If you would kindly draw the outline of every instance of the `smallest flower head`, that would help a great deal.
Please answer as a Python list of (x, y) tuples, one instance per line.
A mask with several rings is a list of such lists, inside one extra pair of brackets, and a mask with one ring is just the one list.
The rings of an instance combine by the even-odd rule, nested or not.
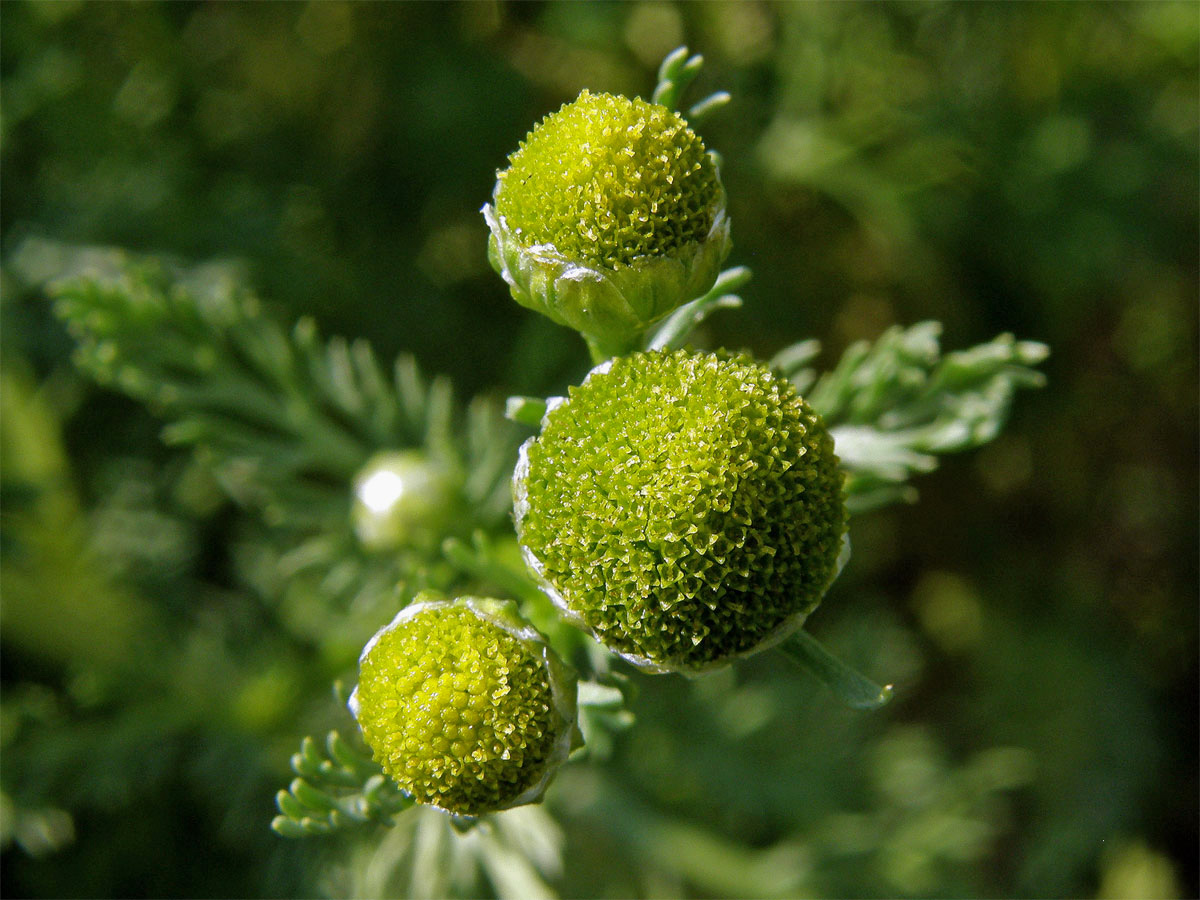
[(354, 479), (352, 517), (355, 532), (363, 546), (371, 550), (393, 550), (406, 545), (428, 543), (440, 539), (451, 517), (456, 497), (446, 473), (424, 453), (412, 450), (382, 452), (371, 458)]
[(498, 174), (493, 204), (483, 208), (490, 230), (489, 257), (517, 301), (583, 333), (593, 344), (623, 351), (646, 327), (710, 289), (731, 246), (723, 188), (714, 162), (703, 143), (678, 114), (652, 102), (587, 91), (536, 126), (510, 159), (510, 168)]
[(578, 735), (575, 726), (575, 680), (534, 627), (518, 619), (513, 603), (469, 596), (451, 601), (425, 591), (369, 642), (360, 659), (360, 679), (349, 702), (375, 759), (392, 779), (417, 801), (460, 815), (473, 816), (539, 801), (555, 772), (568, 755)]

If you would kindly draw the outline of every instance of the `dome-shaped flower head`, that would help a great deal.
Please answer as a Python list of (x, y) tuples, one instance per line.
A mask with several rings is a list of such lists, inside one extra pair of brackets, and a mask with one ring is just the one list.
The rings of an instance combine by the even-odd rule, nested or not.
[(534, 628), (519, 619), (511, 602), (469, 597), (448, 601), (428, 592), (419, 596), (369, 642), (361, 657), (359, 682), (349, 702), (375, 759), (395, 782), (419, 801), (459, 815), (478, 815), (540, 800), (552, 776), (568, 755), (577, 736), (575, 725), (575, 679)]
[(703, 143), (678, 114), (652, 102), (587, 91), (536, 126), (510, 159), (510, 168), (499, 173), (492, 204), (483, 210), (490, 229), (489, 257), (517, 301), (579, 331), (603, 349), (624, 350), (647, 326), (710, 289), (731, 246), (724, 193), (715, 164)]
[(699, 671), (765, 647), (790, 633), (817, 604), (835, 576), (846, 524), (840, 469), (827, 428), (789, 383), (748, 358), (681, 351), (638, 353), (603, 364), (544, 417), (542, 433), (523, 446), (514, 481), (518, 534), (530, 565), (553, 600), (574, 621), (631, 662), (652, 670)]

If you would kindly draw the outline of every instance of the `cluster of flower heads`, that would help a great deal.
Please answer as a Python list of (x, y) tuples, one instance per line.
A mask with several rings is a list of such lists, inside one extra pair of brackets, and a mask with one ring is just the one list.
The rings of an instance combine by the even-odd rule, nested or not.
[(365, 739), (385, 772), (418, 801), (461, 815), (476, 815), (537, 799), (557, 766), (569, 752), (574, 724), (573, 684), (536, 630), (516, 620), (507, 603), (466, 597), (450, 602), (421, 595), (367, 645), (360, 661), (360, 679), (351, 702)]
[[(488, 256), (517, 301), (583, 333), (596, 355), (614, 356), (546, 414), (541, 434), (524, 445), (514, 478), (517, 529), (528, 563), (566, 616), (633, 663), (652, 670), (699, 671), (762, 648), (801, 624), (835, 576), (846, 524), (841, 472), (826, 427), (787, 382), (748, 358), (680, 351), (628, 353), (649, 325), (712, 288), (730, 245), (724, 193), (713, 159), (679, 114), (656, 104), (586, 91), (534, 128), (498, 178), (493, 201), (483, 211), (491, 232)], [(352, 705), (367, 742), (384, 771), (417, 800), (458, 814), (475, 815), (537, 800), (576, 739), (574, 681), (538, 632), (498, 601), (474, 598), (447, 601), (420, 596), (366, 646)], [(410, 473), (394, 460), (359, 486), (362, 528), (390, 514)]]
[(671, 254), (687, 244), (706, 239), (714, 223), (715, 202), (722, 192), (716, 168), (703, 143), (676, 112), (646, 101), (584, 91), (579, 98), (543, 120), (510, 157), (511, 168), (499, 174), (495, 200), (513, 233), (526, 245), (551, 245), (563, 256), (598, 266), (626, 265), (641, 257)]
[(679, 351), (632, 354), (600, 367), (546, 416), (541, 435), (525, 444), (515, 481), (519, 535), (531, 563), (565, 611), (611, 648), (648, 667), (698, 670), (756, 649), (793, 627), (816, 606), (834, 575), (846, 525), (841, 473), (827, 429), (788, 382), (748, 358)]

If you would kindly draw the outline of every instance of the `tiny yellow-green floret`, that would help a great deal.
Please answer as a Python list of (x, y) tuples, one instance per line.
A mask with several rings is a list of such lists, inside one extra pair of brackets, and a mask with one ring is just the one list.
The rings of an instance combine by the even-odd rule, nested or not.
[(475, 597), (448, 601), (421, 595), (370, 642), (361, 657), (359, 682), (351, 702), (365, 740), (385, 772), (416, 800), (461, 815), (478, 815), (539, 799), (551, 776), (569, 752), (574, 726), (574, 683), (535, 629), (516, 620), (510, 604)]
[(706, 239), (713, 225), (716, 202), (721, 194), (716, 168), (703, 143), (676, 112), (646, 101), (584, 90), (577, 100), (544, 119), (510, 157), (510, 169), (500, 173), (495, 206), (517, 238), (527, 245), (551, 245), (562, 255), (597, 267), (629, 264), (641, 257), (673, 254), (685, 245)]
[(518, 532), (528, 560), (559, 607), (611, 649), (649, 669), (699, 671), (759, 649), (790, 632), (815, 608), (835, 575), (846, 524), (841, 472), (830, 434), (789, 382), (748, 358), (678, 351), (636, 353), (599, 367), (544, 419), (542, 434), (524, 445), (514, 481)]

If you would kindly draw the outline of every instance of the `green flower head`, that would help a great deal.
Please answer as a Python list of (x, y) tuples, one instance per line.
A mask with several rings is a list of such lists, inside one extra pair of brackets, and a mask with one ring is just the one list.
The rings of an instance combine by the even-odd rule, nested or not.
[(524, 444), (514, 480), (517, 529), (529, 563), (561, 610), (614, 651), (650, 670), (700, 671), (769, 645), (794, 629), (815, 608), (837, 571), (846, 525), (841, 472), (827, 428), (789, 383), (748, 358), (681, 351), (638, 353), (599, 366), (563, 402), (546, 412), (541, 435)]
[(602, 343), (620, 345), (682, 304), (710, 289), (730, 248), (724, 193), (715, 164), (701, 140), (677, 113), (654, 103), (584, 90), (578, 99), (545, 118), (510, 157), (510, 168), (498, 174), (493, 204), (483, 208), (491, 233), (489, 256), (495, 268), (509, 282), (515, 300)]
[(575, 741), (575, 680), (536, 630), (516, 617), (514, 604), (471, 596), (450, 602), (428, 592), (421, 594), (367, 644), (360, 660), (360, 676), (350, 704), (374, 757), (393, 780), (416, 800), (459, 815), (477, 815), (538, 801)]
[(380, 452), (371, 458), (354, 479), (352, 517), (355, 532), (363, 546), (372, 550), (393, 550), (406, 545), (427, 543), (439, 539), (452, 518), (456, 500), (455, 493), (447, 476), (426, 454), (413, 450)]

